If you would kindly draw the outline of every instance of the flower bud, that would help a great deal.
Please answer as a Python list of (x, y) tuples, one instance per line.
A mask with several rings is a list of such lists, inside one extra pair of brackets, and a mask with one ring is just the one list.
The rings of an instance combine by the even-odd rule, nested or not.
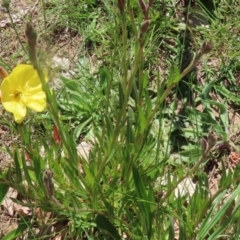
[(149, 0), (148, 7), (149, 9), (151, 7), (154, 1), (155, 0)]
[(144, 15), (145, 15), (147, 11), (147, 7), (144, 1), (145, 0), (139, 0), (140, 8), (141, 8)]
[(145, 20), (142, 24), (141, 29), (141, 34), (143, 34), (147, 32), (150, 22), (149, 20)]
[(126, 0), (118, 0), (118, 6), (120, 10), (121, 15), (124, 13), (125, 1)]
[(200, 50), (202, 54), (203, 55), (209, 53), (212, 49), (212, 43), (210, 42), (204, 42), (202, 45), (201, 50)]
[(61, 138), (60, 138), (58, 130), (55, 124), (54, 123), (53, 130), (53, 137), (56, 143), (59, 144), (61, 143)]
[(3, 79), (7, 77), (8, 75), (7, 71), (1, 66), (0, 67), (0, 79)]
[(208, 143), (205, 138), (202, 138), (201, 143), (201, 147), (203, 151), (204, 154), (207, 150), (208, 148)]
[(53, 196), (54, 192), (54, 186), (52, 178), (53, 178), (53, 173), (50, 169), (46, 169), (44, 172), (43, 177), (43, 181), (48, 194), (50, 198)]
[(215, 145), (217, 141), (217, 138), (214, 132), (213, 131), (209, 131), (211, 132), (209, 133), (207, 138), (209, 147), (209, 149), (212, 149)]
[(37, 34), (33, 27), (31, 23), (28, 22), (26, 26), (26, 28), (25, 33), (28, 40), (29, 47), (32, 49), (34, 49), (36, 46), (37, 38)]

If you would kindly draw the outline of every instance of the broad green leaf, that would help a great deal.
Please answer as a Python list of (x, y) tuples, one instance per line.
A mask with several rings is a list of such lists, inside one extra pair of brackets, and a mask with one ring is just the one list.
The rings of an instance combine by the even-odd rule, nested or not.
[(64, 77), (61, 77), (62, 83), (63, 81), (64, 87), (65, 87), (71, 91), (76, 92), (77, 90), (78, 88), (79, 90), (79, 82), (75, 80), (71, 80)]
[(93, 119), (90, 118), (88, 119), (76, 127), (74, 131), (74, 136), (76, 140), (77, 140), (82, 132), (83, 128), (87, 126), (87, 124)]
[(98, 214), (95, 220), (96, 223), (99, 228), (104, 230), (110, 234), (114, 239), (121, 240), (121, 238), (119, 234), (114, 225), (110, 222), (108, 218), (107, 218), (103, 215)]
[(190, 163), (191, 162), (196, 162), (202, 155), (202, 150), (201, 148), (196, 146), (197, 147), (195, 147), (188, 149), (184, 150), (186, 151), (182, 151), (181, 150), (180, 155), (184, 157), (188, 157)]

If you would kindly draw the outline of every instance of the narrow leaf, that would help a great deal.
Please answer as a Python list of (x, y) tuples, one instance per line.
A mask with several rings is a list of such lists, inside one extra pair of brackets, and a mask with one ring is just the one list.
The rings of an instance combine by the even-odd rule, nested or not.
[(138, 170), (134, 164), (132, 170), (133, 174), (133, 177), (136, 189), (137, 194), (141, 201), (139, 201), (139, 206), (142, 213), (145, 221), (145, 225), (147, 232), (148, 239), (151, 239), (152, 224), (151, 219), (150, 204), (146, 190), (141, 177)]
[(0, 206), (3, 201), (4, 200), (9, 188), (8, 186), (4, 184), (0, 184)]
[(98, 214), (95, 220), (98, 227), (102, 229), (103, 230), (104, 230), (110, 234), (114, 239), (121, 240), (121, 238), (115, 227), (105, 216)]
[(224, 87), (220, 86), (216, 86), (214, 87), (216, 90), (217, 91), (224, 96), (229, 100), (235, 103), (240, 103), (240, 98), (238, 97), (236, 97), (236, 95), (231, 93), (231, 92)]
[(138, 109), (138, 116), (139, 124), (140, 134), (142, 134), (146, 128), (146, 119), (144, 114), (141, 108), (142, 107), (137, 107)]
[(19, 222), (18, 227), (15, 229), (11, 231), (2, 238), (2, 240), (13, 240), (22, 235), (24, 232), (29, 226), (30, 222), (30, 218), (28, 217), (23, 217)]

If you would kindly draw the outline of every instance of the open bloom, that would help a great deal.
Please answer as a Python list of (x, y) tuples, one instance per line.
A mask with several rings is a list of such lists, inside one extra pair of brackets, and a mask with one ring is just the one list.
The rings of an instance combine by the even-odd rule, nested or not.
[(42, 89), (42, 85), (40, 79), (36, 70), (30, 65), (21, 64), (16, 66), (13, 70), (3, 81), (0, 88), (3, 107), (9, 112), (13, 113), (15, 121), (18, 123), (22, 122), (26, 115), (27, 107), (35, 111), (40, 112), (44, 110), (46, 106), (46, 95)]

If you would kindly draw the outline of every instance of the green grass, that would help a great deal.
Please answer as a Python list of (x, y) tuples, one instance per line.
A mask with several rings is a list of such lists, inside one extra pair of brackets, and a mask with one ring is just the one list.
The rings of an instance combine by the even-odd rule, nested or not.
[[(43, 0), (38, 13), (43, 16), (38, 28), (40, 41), (45, 37), (51, 45), (53, 34), (60, 36), (67, 28), (74, 36), (80, 35), (83, 41), (75, 48), (81, 52), (73, 68), (76, 73), (71, 77), (61, 77), (63, 88), (52, 94), (47, 87), (48, 107), (43, 114), (30, 113), (22, 125), (15, 124), (7, 112), (2, 116), (1, 123), (9, 126), (14, 134), (20, 134), (20, 142), (7, 150), (13, 159), (12, 166), (0, 172), (0, 202), (4, 199), (9, 186), (15, 188), (21, 196), (19, 203), (32, 209), (32, 216), (18, 216), (18, 228), (8, 233), (4, 239), (13, 239), (25, 235), (26, 239), (46, 239), (47, 234), (53, 236), (61, 233), (64, 239), (147, 239), (198, 239), (239, 239), (240, 234), (239, 223), (239, 186), (240, 170), (238, 165), (232, 169), (229, 166), (228, 154), (221, 150), (221, 146), (230, 144), (230, 151), (239, 152), (237, 127), (228, 115), (231, 110), (238, 114), (240, 101), (238, 95), (238, 80), (240, 43), (238, 37), (240, 7), (233, 1), (222, 1), (216, 7), (213, 18), (205, 12), (205, 16), (209, 21), (209, 27), (191, 28), (180, 21), (180, 7), (175, 7), (171, 1), (155, 1), (149, 9), (150, 26), (146, 27), (148, 21), (146, 12), (136, 0), (126, 1), (124, 11), (120, 11), (117, 2), (88, 0), (80, 1), (60, 1), (56, 0), (46, 5)], [(212, 190), (211, 175), (213, 168), (208, 173), (206, 165), (215, 161), (221, 179), (216, 182), (216, 191)], [(87, 159), (79, 155), (76, 148), (83, 141), (91, 144), (91, 150)], [(213, 48), (209, 54), (199, 54), (207, 48), (202, 43), (212, 41)], [(53, 124), (57, 127), (61, 142), (57, 143), (53, 135)], [(187, 58), (193, 51), (198, 62), (192, 62)], [(9, 59), (0, 59), (0, 64), (7, 68)], [(29, 156), (31, 165), (27, 164), (26, 152)], [(187, 185), (194, 185), (192, 194)], [(40, 64), (47, 60), (41, 55)], [(203, 77), (198, 77), (196, 66)], [(55, 227), (55, 233), (49, 230), (51, 226)], [(38, 227), (41, 231), (36, 233)]]

